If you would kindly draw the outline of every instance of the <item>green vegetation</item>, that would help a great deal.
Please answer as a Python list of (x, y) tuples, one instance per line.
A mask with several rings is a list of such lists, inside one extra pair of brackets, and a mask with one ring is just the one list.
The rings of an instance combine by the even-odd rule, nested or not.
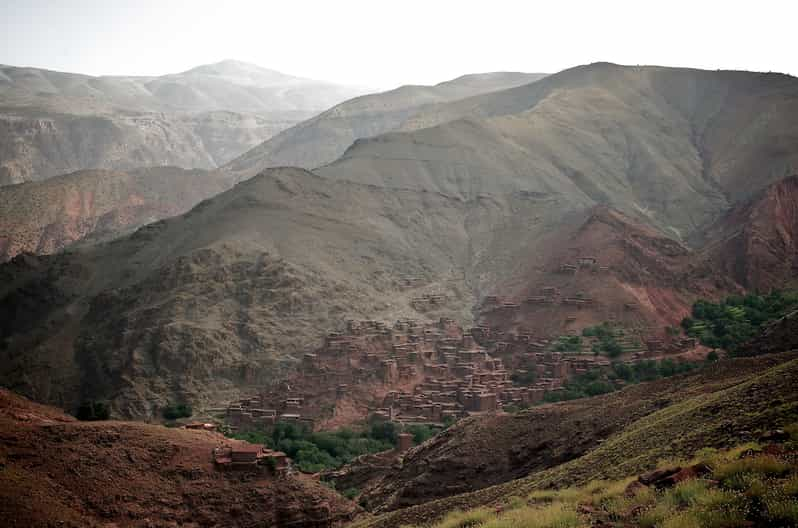
[(586, 337), (609, 338), (615, 338), (615, 333), (611, 325), (607, 322), (602, 322), (604, 323), (590, 327), (583, 328), (582, 335)]
[(573, 336), (560, 336), (557, 341), (553, 346), (553, 350), (559, 352), (581, 352), (582, 341), (580, 336), (575, 335)]
[(798, 462), (786, 455), (782, 458), (756, 452), (756, 446), (748, 445), (722, 452), (711, 449), (702, 449), (692, 461), (670, 461), (659, 467), (688, 467), (699, 463), (713, 469), (704, 477), (688, 478), (669, 488), (660, 489), (639, 484), (635, 476), (615, 481), (595, 480), (584, 485), (557, 489), (546, 489), (512, 495), (495, 508), (480, 507), (471, 510), (451, 512), (430, 527), (435, 528), (577, 528), (593, 526), (637, 526), (651, 528), (678, 528), (763, 526), (796, 527), (798, 521)]
[(595, 355), (604, 355), (611, 358), (616, 358), (623, 354), (623, 349), (616, 339), (617, 334), (621, 332), (620, 330), (616, 331), (607, 321), (598, 325), (584, 328), (581, 334), (586, 337), (593, 337), (597, 338), (597, 342), (593, 345), (592, 350)]
[(165, 419), (170, 420), (174, 420), (182, 418), (187, 418), (193, 415), (193, 411), (190, 405), (184, 404), (170, 404), (162, 409), (162, 414)]
[(589, 397), (612, 392), (621, 386), (659, 379), (690, 371), (696, 368), (698, 364), (686, 362), (677, 362), (671, 359), (664, 359), (658, 362), (653, 360), (641, 361), (633, 364), (629, 364), (617, 362), (612, 364), (611, 372), (606, 372), (601, 369), (593, 369), (566, 382), (563, 391), (547, 393), (544, 398), (544, 402), (554, 402)]
[(87, 421), (93, 421), (108, 420), (110, 417), (110, 407), (106, 402), (98, 401), (88, 401), (80, 404), (75, 415), (78, 420)]
[[(231, 435), (235, 438), (253, 443), (264, 444), (273, 449), (285, 452), (301, 471), (312, 473), (340, 467), (360, 455), (388, 450), (395, 447), (398, 433), (397, 427), (392, 422), (374, 422), (361, 432), (345, 428), (329, 432), (312, 432), (304, 425), (287, 422), (280, 422), (270, 431), (249, 431)], [(415, 439), (417, 432), (420, 438), (427, 434), (426, 430), (412, 431)]]
[(777, 319), (798, 308), (798, 293), (774, 291), (766, 295), (751, 294), (743, 296), (731, 296), (718, 303), (702, 300), (697, 301), (693, 306), (691, 316), (684, 319), (681, 324), (687, 335), (698, 338), (704, 346), (724, 349), (735, 355), (739, 346), (755, 337), (768, 322)]
[(416, 424), (414, 425), (410, 425), (406, 427), (405, 432), (413, 434), (414, 443), (417, 445), (422, 443), (436, 434), (437, 434), (438, 430), (432, 427), (425, 425)]
[(353, 487), (345, 490), (342, 493), (343, 496), (350, 500), (354, 500), (360, 493), (360, 489)]

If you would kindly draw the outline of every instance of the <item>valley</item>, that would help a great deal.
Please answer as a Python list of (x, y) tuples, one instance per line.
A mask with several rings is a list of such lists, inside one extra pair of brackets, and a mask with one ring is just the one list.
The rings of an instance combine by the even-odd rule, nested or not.
[[(596, 489), (618, 501), (617, 482), (638, 481), (669, 459), (693, 459), (702, 448), (730, 450), (797, 423), (795, 325), (798, 302), (798, 79), (784, 74), (593, 63), (547, 75), (508, 72), (468, 75), (431, 86), (410, 85), (377, 94), (293, 77), (233, 60), (161, 77), (91, 77), (14, 67), (0, 69), (0, 103), (8, 110), (0, 145), (0, 260), (0, 480), (3, 514), (22, 527), (62, 520), (69, 526), (407, 526), (513, 526), (513, 515), (537, 515), (541, 500), (576, 519), (567, 527), (632, 525), (673, 497), (657, 488), (634, 513), (590, 497)], [(756, 446), (790, 466), (795, 448), (784, 438)], [(715, 468), (684, 478), (705, 483), (705, 493), (726, 493), (729, 483), (704, 481)], [(741, 524), (783, 519), (772, 504)], [(649, 525), (670, 528), (666, 515), (699, 514), (682, 504)], [(789, 489), (793, 466), (778, 475), (777, 489)], [(19, 481), (34, 499), (24, 500), (12, 488)]]

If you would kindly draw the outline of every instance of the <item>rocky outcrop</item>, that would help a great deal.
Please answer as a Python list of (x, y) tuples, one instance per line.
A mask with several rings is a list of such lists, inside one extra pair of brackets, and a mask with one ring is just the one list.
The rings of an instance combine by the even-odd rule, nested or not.
[(798, 174), (779, 181), (768, 187), (751, 199), (738, 205), (725, 214), (705, 231), (702, 238), (710, 241), (703, 254), (709, 266), (722, 271), (747, 289), (763, 291), (795, 284), (795, 279), (798, 275)]

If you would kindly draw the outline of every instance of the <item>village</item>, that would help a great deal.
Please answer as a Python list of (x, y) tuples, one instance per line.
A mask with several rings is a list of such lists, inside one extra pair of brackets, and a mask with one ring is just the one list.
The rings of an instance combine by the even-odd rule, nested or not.
[[(564, 385), (569, 379), (597, 368), (611, 366), (610, 358), (590, 353), (595, 338), (583, 338), (576, 349), (560, 351), (557, 339), (537, 337), (529, 333), (506, 333), (485, 325), (464, 329), (451, 319), (442, 318), (437, 321), (400, 320), (391, 325), (375, 320), (347, 321), (345, 331), (328, 333), (323, 345), (313, 353), (306, 353), (296, 371), (271, 389), (231, 403), (225, 410), (225, 422), (234, 431), (255, 428), (267, 429), (279, 421), (298, 422), (312, 429), (324, 429), (369, 420), (386, 420), (401, 424), (424, 424), (441, 426), (466, 416), (534, 405), (543, 401), (547, 394), (564, 390)], [(649, 338), (619, 331), (619, 340), (624, 352), (623, 361), (630, 362), (676, 353), (695, 347), (694, 339), (680, 339), (666, 345), (660, 338)], [(497, 298), (488, 298), (488, 302), (507, 309)]]

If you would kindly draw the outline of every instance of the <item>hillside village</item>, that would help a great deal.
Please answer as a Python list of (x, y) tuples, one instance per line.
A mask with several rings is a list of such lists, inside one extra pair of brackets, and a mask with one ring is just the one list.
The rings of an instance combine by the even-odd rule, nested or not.
[[(373, 320), (347, 320), (344, 331), (328, 333), (320, 349), (305, 354), (293, 374), (275, 383), (272, 389), (232, 402), (224, 411), (225, 421), (234, 431), (269, 427), (280, 421), (291, 421), (305, 424), (311, 429), (355, 424), (367, 420), (383, 420), (403, 424), (426, 424), (441, 426), (464, 417), (514, 408), (523, 408), (542, 403), (547, 396), (561, 393), (569, 380), (593, 370), (609, 368), (613, 362), (630, 363), (690, 355), (693, 360), (698, 344), (695, 338), (675, 336), (646, 335), (643, 329), (606, 325), (613, 341), (620, 347), (618, 357), (610, 358), (599, 354), (596, 348), (600, 338), (592, 335), (541, 336), (526, 332), (510, 333), (483, 324), (465, 329), (448, 317), (434, 322), (410, 319), (396, 321), (393, 325)], [(524, 304), (559, 303), (577, 308), (591, 299), (559, 297), (556, 289), (544, 289), (542, 296), (525, 300)], [(497, 296), (488, 296), (483, 304), (485, 310), (516, 310), (520, 304), (501, 301)]]

